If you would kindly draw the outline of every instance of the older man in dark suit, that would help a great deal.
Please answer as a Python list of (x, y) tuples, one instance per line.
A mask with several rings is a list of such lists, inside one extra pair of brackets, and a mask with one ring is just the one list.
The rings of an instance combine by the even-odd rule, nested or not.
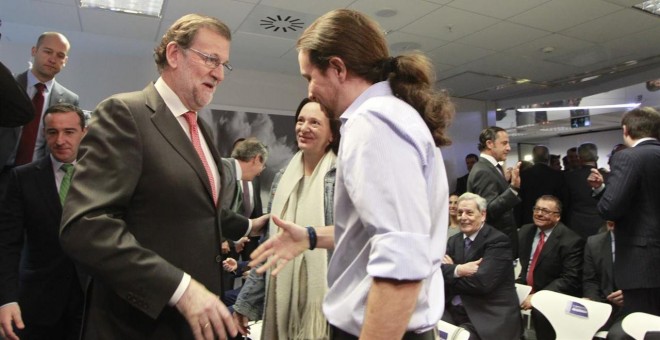
[(66, 65), (70, 44), (64, 35), (54, 32), (46, 32), (39, 36), (36, 44), (31, 51), (33, 62), (31, 69), (18, 75), (15, 80), (24, 88), (34, 104), (36, 117), (22, 127), (8, 128), (0, 128), (0, 174), (0, 197), (4, 190), (10, 169), (16, 166), (29, 163), (43, 157), (48, 154), (47, 146), (43, 132), (43, 122), (42, 115), (49, 106), (59, 103), (69, 103), (77, 106), (79, 101), (78, 95), (67, 89), (56, 81), (55, 77)]
[(60, 239), (64, 250), (92, 274), (93, 280), (88, 294), (82, 339), (211, 339), (237, 333), (231, 316), (220, 300), (222, 275), (220, 244), (223, 236), (236, 240), (262, 228), (268, 216), (252, 221), (250, 229), (247, 219), (230, 211), (218, 208), (223, 174), (219, 165), (220, 158), (196, 112), (211, 101), (216, 88), (229, 70), (230, 29), (216, 18), (191, 14), (180, 18), (167, 30), (154, 54), (161, 77), (141, 91), (115, 95), (99, 104), (81, 147), (80, 157), (63, 214)]
[[(582, 269), (583, 263), (584, 240), (560, 221), (561, 211), (561, 203), (555, 196), (545, 195), (538, 199), (533, 209), (533, 215), (534, 223), (523, 226), (519, 232), (520, 244), (519, 257), (522, 269), (517, 282), (532, 286), (532, 292), (521, 305), (524, 310), (532, 309), (531, 299), (534, 293), (544, 289), (574, 296), (581, 296)], [(541, 340), (548, 339), (554, 339), (555, 333), (552, 327), (545, 317), (534, 308), (531, 313), (537, 338)]]
[(86, 131), (83, 111), (69, 104), (57, 104), (46, 110), (44, 121), (47, 143), (52, 155), (26, 165), (16, 167), (12, 171), (7, 193), (0, 205), (0, 335), (5, 334), (7, 339), (17, 339), (16, 334), (22, 339), (78, 339), (81, 325), (83, 305), (83, 293), (74, 264), (61, 249), (58, 236), (63, 202), (70, 184), (72, 167), (75, 162), (79, 144)]
[(660, 143), (658, 139), (660, 131), (660, 113), (649, 107), (634, 109), (625, 113), (622, 119), (623, 139), (628, 148), (617, 152), (611, 159), (611, 171), (604, 185), (602, 176), (595, 168), (587, 179), (596, 190), (595, 195), (601, 195), (597, 207), (603, 217), (616, 223), (615, 234), (616, 256), (614, 274), (617, 287), (623, 290), (625, 301), (622, 313), (643, 312), (660, 316), (660, 271), (652, 269), (660, 263), (660, 182), (656, 179), (660, 171)]
[(487, 200), (487, 223), (509, 236), (512, 247), (513, 257), (517, 257), (518, 241), (517, 227), (514, 215), (514, 207), (521, 202), (518, 193), (520, 189), (519, 164), (514, 168), (509, 183), (499, 162), (504, 162), (510, 150), (509, 139), (507, 132), (501, 128), (493, 126), (485, 129), (480, 134), (478, 147), (481, 152), (480, 158), (470, 172), (468, 179), (467, 190), (480, 196)]
[(510, 242), (507, 236), (486, 223), (486, 200), (475, 194), (465, 193), (458, 199), (458, 211), (461, 233), (452, 236), (448, 241), (447, 250), (442, 267), (446, 290), (445, 309), (444, 320), (467, 329), (471, 334), (470, 339), (520, 339), (522, 326), (514, 280)]

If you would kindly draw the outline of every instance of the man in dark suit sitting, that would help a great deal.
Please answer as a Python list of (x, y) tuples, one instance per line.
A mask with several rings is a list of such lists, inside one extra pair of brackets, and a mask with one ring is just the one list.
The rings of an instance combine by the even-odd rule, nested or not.
[(460, 326), (470, 331), (470, 339), (520, 339), (522, 326), (514, 280), (510, 242), (507, 236), (486, 223), (486, 200), (476, 194), (465, 193), (458, 199), (458, 211), (461, 233), (452, 236), (448, 241), (447, 250), (442, 267), (445, 284), (446, 305), (443, 320)]
[(16, 339), (15, 330), (21, 339), (78, 339), (82, 317), (83, 295), (77, 272), (72, 261), (62, 251), (59, 241), (59, 228), (62, 211), (62, 201), (66, 195), (71, 178), (71, 170), (65, 170), (75, 163), (79, 144), (86, 131), (83, 111), (69, 104), (56, 104), (47, 110), (44, 117), (45, 135), (51, 155), (29, 164), (12, 169), (7, 193), (0, 205), (0, 338)]
[(517, 282), (532, 286), (532, 292), (520, 306), (525, 310), (533, 309), (531, 314), (537, 338), (541, 340), (555, 338), (554, 330), (546, 318), (539, 312), (531, 307), (531, 299), (534, 293), (544, 289), (574, 296), (581, 296), (582, 267), (583, 263), (584, 240), (560, 221), (561, 211), (561, 203), (555, 196), (545, 195), (538, 199), (533, 209), (533, 215), (534, 223), (525, 225), (519, 230), (520, 247), (519, 254), (522, 270)]
[(595, 195), (601, 195), (597, 208), (603, 217), (616, 223), (615, 234), (616, 258), (614, 272), (616, 286), (624, 291), (625, 301), (622, 314), (626, 315), (633, 312), (642, 312), (660, 316), (660, 271), (654, 269), (660, 261), (660, 182), (656, 179), (660, 171), (660, 143), (658, 139), (660, 131), (660, 113), (649, 107), (634, 109), (625, 113), (622, 119), (623, 141), (629, 148), (619, 151), (611, 157), (611, 171), (604, 185), (602, 176), (595, 168), (587, 179), (596, 190)]
[(620, 310), (624, 302), (624, 298), (622, 290), (615, 288), (613, 272), (614, 256), (614, 236), (613, 232), (614, 226), (614, 222), (606, 221), (607, 231), (588, 237), (586, 244), (584, 254), (583, 279), (583, 297), (598, 302), (608, 303), (612, 305), (612, 312), (608, 321), (601, 329), (608, 330), (612, 323), (619, 318)]

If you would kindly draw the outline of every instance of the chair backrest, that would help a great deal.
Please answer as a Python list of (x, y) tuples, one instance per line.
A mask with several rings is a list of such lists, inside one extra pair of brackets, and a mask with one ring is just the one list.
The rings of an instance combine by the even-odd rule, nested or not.
[(651, 314), (636, 312), (628, 315), (623, 319), (622, 324), (623, 331), (636, 340), (643, 340), (647, 332), (652, 331), (660, 331), (660, 316), (656, 316)]
[(551, 291), (543, 290), (533, 294), (531, 301), (532, 306), (544, 315), (552, 325), (555, 331), (557, 340), (563, 340), (567, 339), (574, 340), (588, 340), (592, 339), (599, 329), (608, 319), (611, 313), (612, 307), (608, 304), (583, 299)]
[(438, 333), (439, 337), (438, 340), (468, 340), (470, 335), (469, 331), (451, 324), (447, 322), (440, 320), (437, 324)]
[(527, 285), (521, 284), (516, 283), (515, 285), (518, 298), (520, 305), (525, 300), (531, 291), (532, 287)]

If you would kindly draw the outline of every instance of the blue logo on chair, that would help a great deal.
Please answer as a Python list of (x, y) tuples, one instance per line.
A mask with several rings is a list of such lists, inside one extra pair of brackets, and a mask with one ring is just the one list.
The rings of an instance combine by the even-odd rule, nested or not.
[(438, 331), (439, 339), (442, 340), (448, 340), (448, 333), (444, 331), (440, 330)]
[(588, 318), (588, 311), (586, 307), (582, 304), (574, 301), (570, 301), (567, 306), (567, 308), (566, 313), (572, 315), (584, 318)]

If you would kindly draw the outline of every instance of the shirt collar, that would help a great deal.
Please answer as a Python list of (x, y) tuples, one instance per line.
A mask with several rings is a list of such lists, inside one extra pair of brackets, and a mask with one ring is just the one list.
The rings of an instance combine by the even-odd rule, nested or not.
[[(54, 173), (55, 173), (60, 170), (61, 166), (66, 163), (59, 162), (52, 154), (48, 156), (51, 158), (51, 162)], [(74, 160), (71, 164), (75, 165), (77, 162), (77, 160)]]
[[(484, 223), (482, 223), (478, 230), (471, 235), (469, 237), (473, 242), (476, 238), (478, 234), (483, 227), (484, 225)], [(468, 238), (464, 233), (463, 235), (463, 239)]]
[(657, 140), (654, 138), (650, 137), (647, 137), (643, 138), (638, 139), (640, 140), (635, 141), (635, 142), (632, 147), (634, 147), (643, 142), (651, 140)]
[(376, 96), (392, 96), (392, 91), (388, 81), (382, 81), (372, 85), (355, 99), (351, 104), (342, 114), (339, 118), (342, 124), (342, 129), (345, 124), (363, 103), (370, 98)]
[(46, 82), (42, 82), (36, 78), (36, 77), (32, 72), (30, 69), (27, 73), (27, 88), (30, 89), (34, 87), (37, 83), (43, 83), (46, 87), (46, 88), (45, 92), (48, 93), (52, 87), (54, 83), (54, 78)]
[(237, 181), (243, 180), (242, 179), (242, 169), (240, 165), (238, 160), (236, 158), (234, 161), (236, 176)]
[(187, 109), (180, 99), (176, 94), (167, 84), (160, 76), (157, 81), (153, 84), (159, 94), (162, 98), (166, 105), (174, 115), (175, 117), (179, 117), (185, 113), (192, 110)]
[(482, 154), (481, 152), (480, 157), (482, 157), (489, 161), (493, 166), (496, 166), (500, 163), (496, 161), (495, 158), (490, 155), (483, 153)]

